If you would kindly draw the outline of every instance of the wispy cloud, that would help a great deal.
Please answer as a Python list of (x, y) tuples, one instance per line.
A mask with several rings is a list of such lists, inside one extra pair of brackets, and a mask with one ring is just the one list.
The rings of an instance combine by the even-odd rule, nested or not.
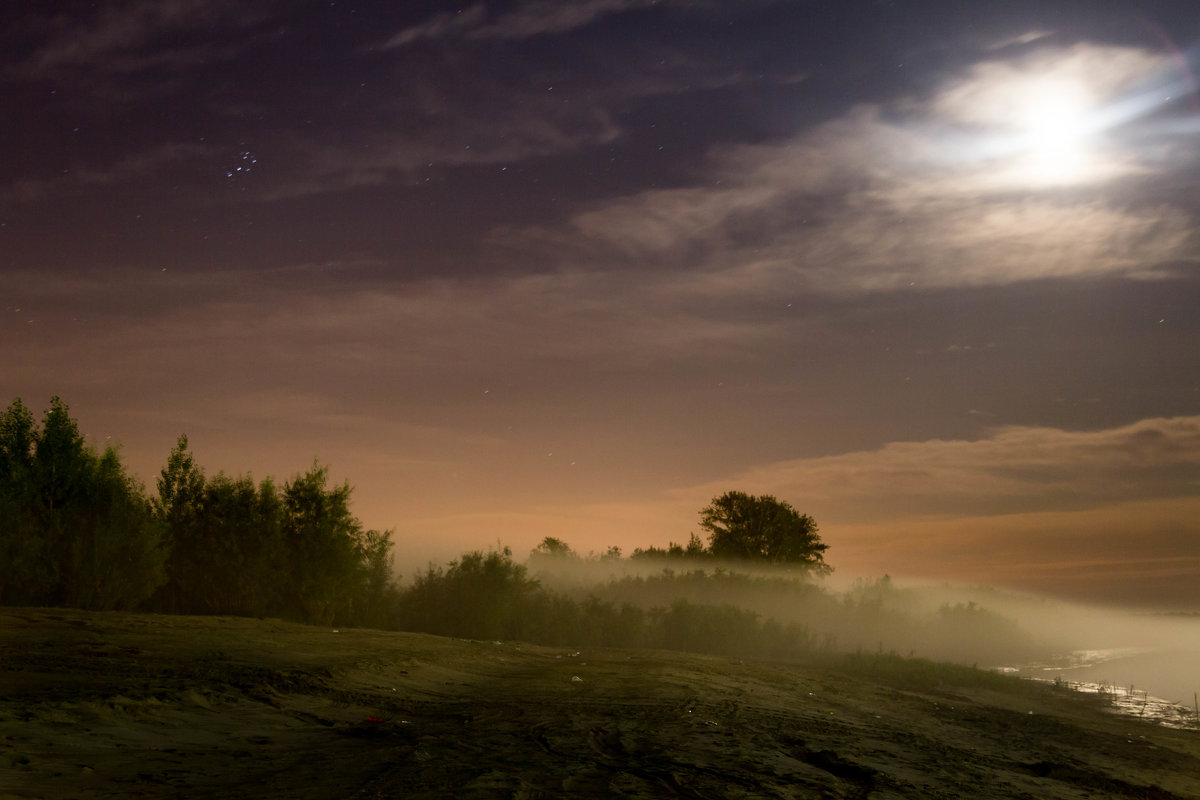
[(972, 66), (963, 77), (942, 88), (934, 99), (932, 106), (937, 113), (947, 119), (991, 129), (1012, 126), (1028, 103), (1030, 90), (1046, 83), (1054, 84), (1081, 83), (1095, 100), (1111, 101), (1174, 65), (1166, 57), (1135, 48), (1081, 44), (1065, 48), (1041, 48), (1027, 55), (1003, 59), (981, 61)]
[(480, 2), (469, 7), (452, 12), (442, 12), (434, 15), (422, 22), (399, 31), (378, 46), (382, 49), (390, 49), (406, 46), (420, 40), (439, 39), (448, 36), (459, 35), (476, 28), (484, 23), (487, 17), (486, 7)]
[(545, 34), (557, 34), (583, 27), (604, 16), (625, 11), (632, 8), (649, 7), (655, 4), (653, 0), (585, 0), (573, 3), (561, 3), (554, 0), (528, 0), (524, 5), (471, 33), (476, 38), (522, 39)]
[[(519, 76), (480, 67), (472, 44), (436, 49), (417, 57), (404, 52), (371, 53), (380, 71), (395, 77), (370, 106), (371, 123), (360, 130), (345, 127), (296, 142), (295, 176), (267, 190), (268, 199), (342, 191), (361, 186), (400, 185), (422, 181), (430, 168), (489, 166), (507, 167), (620, 143), (628, 134), (621, 116), (649, 99), (689, 93), (698, 94), (754, 80), (738, 62), (738, 57), (700, 59), (680, 45), (634, 39), (567, 61), (555, 55), (542, 59), (514, 55), (513, 63), (524, 64)], [(470, 26), (481, 16), (472, 8), (460, 14), (438, 17), (428, 23), (435, 31), (451, 25)], [(786, 80), (793, 83), (803, 79), (791, 74)]]
[(498, 238), (514, 248), (528, 247), (546, 256), (558, 251), (568, 263), (646, 265), (686, 261), (693, 270), (730, 286), (763, 280), (834, 292), (926, 287), (998, 285), (1041, 278), (1110, 275), (1155, 276), (1167, 265), (1195, 257), (1198, 224), (1189, 210), (1166, 202), (1119, 202), (1111, 188), (1159, 169), (1152, 160), (1116, 146), (1089, 155), (1086, 167), (1068, 176), (1030, 176), (1019, 157), (994, 151), (992, 141), (1004, 133), (1021, 77), (1053, 67), (1063, 75), (1090, 74), (1097, 97), (1115, 104), (1121, 91), (1164, 68), (1165, 60), (1132, 49), (1076, 47), (1017, 64), (984, 62), (928, 99), (906, 101), (891, 108), (862, 106), (784, 142), (714, 151), (697, 170), (694, 186), (640, 192), (577, 214), (564, 228), (498, 232)]
[(206, 145), (192, 142), (167, 142), (142, 152), (127, 155), (112, 163), (101, 165), (86, 165), (64, 171), (54, 179), (22, 179), (0, 187), (0, 201), (13, 203), (36, 202), (51, 197), (60, 197), (91, 187), (106, 187), (157, 175), (164, 169), (195, 162), (212, 154), (212, 148)]
[[(166, 39), (174, 34), (190, 32), (202, 26), (240, 28), (255, 24), (263, 19), (264, 12), (239, 3), (232, 3), (227, 0), (136, 0), (132, 2), (104, 5), (88, 18), (81, 20), (77, 17), (51, 18), (52, 37), (21, 67), (26, 74), (37, 75), (84, 67), (109, 71), (131, 72), (197, 56), (198, 50), (167, 43)], [(229, 52), (225, 45), (215, 43), (204, 48), (214, 53)]]
[(1043, 40), (1054, 35), (1054, 31), (1042, 30), (1033, 30), (1022, 34), (1002, 39), (993, 43), (987, 47), (990, 50), (1000, 50), (1017, 47), (1022, 47), (1038, 41)]
[(985, 517), (900, 518), (889, 522), (827, 527), (828, 537), (846, 570), (852, 574), (903, 575), (966, 583), (984, 583), (1024, 588), (1046, 594), (1071, 596), (1097, 602), (1176, 603), (1185, 608), (1193, 604), (1195, 582), (1200, 578), (1200, 557), (1195, 548), (1194, 520), (1200, 511), (1200, 499), (1190, 497), (1164, 500), (1115, 503), (1097, 509), (1034, 512)]
[(1017, 512), (1077, 510), (1164, 497), (1200, 497), (1200, 417), (1143, 420), (1125, 427), (1096, 431), (1077, 432), (1048, 428), (1009, 427), (997, 429), (984, 439), (968, 441), (895, 442), (878, 450), (771, 464), (724, 480), (816, 504), (845, 521), (894, 519), (899, 515), (989, 516)]
[(456, 106), (430, 119), (423, 129), (401, 133), (375, 132), (362, 135), (353, 145), (330, 145), (320, 142), (300, 142), (295, 145), (296, 177), (275, 182), (257, 196), (269, 200), (344, 191), (364, 186), (418, 184), (432, 170), (466, 166), (488, 166), (505, 167), (530, 160), (564, 154), (614, 141), (622, 133), (610, 114), (602, 108), (564, 107), (534, 96), (527, 105), (544, 110), (545, 114), (516, 113), (511, 109), (497, 108), (489, 115), (490, 105), (469, 110)]
[(711, 498), (732, 488), (777, 495), (816, 517), (830, 547), (829, 561), (849, 575), (883, 574), (999, 584), (1098, 599), (1112, 596), (1115, 585), (1148, 597), (1184, 597), (1187, 585), (1200, 577), (1200, 554), (1196, 547), (1194, 521), (1200, 510), (1200, 416), (1144, 420), (1119, 428), (1082, 432), (1048, 428), (1003, 428), (978, 441), (895, 442), (877, 450), (776, 463), (634, 500), (573, 506), (545, 505), (532, 510), (436, 516), (418, 521), (412, 531), (434, 531), (454, 544), (470, 542), (470, 530), (487, 530), (521, 550), (547, 535), (559, 536), (584, 549), (616, 544), (626, 548), (685, 540), (694, 531), (697, 511)]
[(458, 36), (475, 39), (524, 39), (542, 35), (561, 34), (590, 24), (599, 18), (634, 8), (654, 6), (653, 0), (581, 0), (577, 2), (563, 3), (552, 0), (527, 0), (509, 12), (490, 18), (484, 5), (479, 3), (453, 13), (439, 13), (422, 22), (399, 31), (380, 45), (383, 50), (406, 46), (421, 40)]

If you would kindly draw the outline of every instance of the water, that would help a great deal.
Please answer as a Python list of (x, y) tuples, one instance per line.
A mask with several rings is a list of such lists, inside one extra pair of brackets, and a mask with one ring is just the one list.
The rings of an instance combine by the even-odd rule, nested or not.
[(1174, 727), (1197, 728), (1200, 724), (1195, 705), (1196, 694), (1200, 689), (1200, 642), (1163, 647), (1119, 647), (1076, 650), (1045, 662), (1002, 668), (1004, 672), (1067, 686), (1085, 693), (1100, 694), (1108, 698), (1116, 711)]

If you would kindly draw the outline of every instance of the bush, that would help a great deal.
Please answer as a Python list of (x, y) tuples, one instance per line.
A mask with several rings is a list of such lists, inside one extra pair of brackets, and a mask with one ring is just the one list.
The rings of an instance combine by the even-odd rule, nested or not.
[(408, 630), (480, 639), (517, 639), (530, 633), (528, 614), (536, 609), (535, 596), (539, 582), (527, 577), (525, 566), (513, 562), (510, 548), (499, 550), (470, 552), (449, 563), (445, 569), (431, 564), (423, 574), (418, 575), (413, 585), (400, 593), (396, 618), (399, 627)]

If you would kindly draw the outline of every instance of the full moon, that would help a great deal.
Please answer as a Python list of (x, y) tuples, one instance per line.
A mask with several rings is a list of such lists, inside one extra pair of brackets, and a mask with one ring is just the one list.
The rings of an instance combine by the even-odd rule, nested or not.
[(1078, 82), (1062, 80), (1034, 81), (1023, 94), (1015, 125), (1020, 132), (1022, 159), (1033, 176), (1051, 180), (1068, 179), (1084, 170), (1088, 159), (1089, 117), (1094, 101), (1086, 89)]

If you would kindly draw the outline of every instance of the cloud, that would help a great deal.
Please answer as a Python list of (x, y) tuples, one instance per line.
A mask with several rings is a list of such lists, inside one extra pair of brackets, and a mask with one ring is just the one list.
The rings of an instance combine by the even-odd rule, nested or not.
[(1054, 35), (1054, 31), (1040, 30), (1033, 30), (1026, 33), (1000, 40), (988, 46), (987, 50), (1002, 50), (1017, 47), (1022, 47), (1031, 43), (1045, 39)]
[[(84, 67), (106, 71), (132, 72), (198, 56), (200, 50), (166, 43), (166, 37), (204, 26), (242, 28), (255, 24), (263, 18), (263, 13), (240, 3), (231, 3), (226, 0), (138, 0), (131, 2), (106, 5), (82, 22), (72, 18), (51, 18), (55, 31), (53, 37), (26, 61), (22, 70), (28, 75), (40, 75)], [(214, 45), (205, 52), (232, 54), (224, 45)]]
[[(343, 125), (295, 144), (295, 176), (267, 190), (267, 200), (372, 186), (421, 183), (432, 169), (487, 166), (506, 167), (619, 143), (627, 135), (621, 116), (648, 99), (684, 93), (698, 94), (759, 79), (743, 70), (736, 51), (702, 59), (677, 45), (634, 38), (610, 43), (564, 61), (560, 55), (523, 55), (510, 63), (522, 65), (516, 74), (504, 63), (481, 68), (472, 45), (445, 46), (411, 54), (396, 46), (374, 56), (380, 75), (391, 75), (396, 79), (377, 83), (387, 90), (372, 100), (368, 123), (358, 127)], [(427, 22), (431, 35), (446, 28), (466, 29), (483, 19), (478, 6), (458, 14), (438, 16)], [(401, 38), (408, 41), (425, 27), (407, 30)], [(574, 15), (575, 3), (562, 6)]]
[(651, 0), (582, 0), (570, 3), (563, 3), (552, 0), (526, 0), (526, 2), (488, 22), (488, 15), (483, 3), (452, 13), (440, 13), (419, 24), (403, 29), (385, 41), (380, 47), (384, 49), (403, 47), (420, 40), (459, 36), (475, 39), (524, 39), (547, 34), (560, 34), (586, 26), (601, 17), (635, 8), (655, 5)]
[(564, 538), (579, 550), (602, 550), (612, 543), (629, 549), (684, 541), (696, 528), (697, 511), (713, 497), (733, 488), (781, 497), (818, 520), (832, 562), (842, 573), (919, 577), (948, 581), (989, 583), (1093, 600), (1190, 603), (1200, 571), (1194, 524), (1200, 512), (1200, 416), (1143, 420), (1116, 428), (1082, 432), (1026, 427), (1002, 428), (977, 441), (894, 442), (876, 450), (774, 463), (721, 476), (711, 482), (650, 493), (642, 498), (568, 506), (559, 504), (427, 517), (400, 526), (400, 541), (419, 550), (431, 531), (454, 545), (480, 546), (477, 531), (485, 531), (521, 552), (549, 534)]
[[(16, 329), (7, 319), (0, 345), (5, 383), (37, 398), (59, 393), (86, 411), (128, 416), (129, 435), (158, 437), (135, 468), (144, 476), (154, 475), (173, 436), (184, 430), (211, 449), (204, 463), (285, 476), (316, 454), (339, 469), (353, 468), (361, 514), (373, 525), (397, 528), (402, 555), (443, 558), (499, 540), (521, 552), (547, 535), (561, 536), (582, 550), (685, 542), (704, 503), (729, 488), (777, 495), (816, 517), (832, 547), (830, 560), (844, 572), (885, 572), (1052, 587), (1055, 579), (1098, 590), (1102, 574), (1147, 580), (1195, 574), (1194, 520), (1200, 511), (1200, 417), (1155, 418), (1090, 432), (1014, 425), (985, 431), (980, 438), (894, 442), (872, 449), (735, 468), (727, 455), (715, 459), (708, 429), (689, 425), (691, 409), (717, 397), (694, 391), (704, 376), (713, 383), (764, 353), (837, 348), (829, 321), (848, 309), (824, 309), (785, 322), (735, 298), (678, 290), (687, 281), (676, 274), (585, 272), (391, 284), (380, 279), (378, 263), (303, 265), (273, 272), (107, 274), (70, 282), (18, 275), (9, 286), (38, 322)], [(802, 425), (804, 399), (832, 377), (814, 364), (799, 394), (759, 375), (750, 390), (755, 412)], [(664, 459), (650, 450), (666, 442), (697, 462), (674, 478), (655, 473), (638, 485), (617, 477)], [(546, 455), (574, 436), (596, 464), (580, 459), (578, 481)], [(744, 408), (730, 416), (702, 414), (703, 425), (725, 420), (738, 436), (747, 427)], [(648, 430), (637, 421), (645, 406), (673, 410), (683, 421), (654, 417)], [(47, 362), (62, 368), (55, 386), (44, 385)], [(674, 426), (679, 434), (656, 439), (656, 430)], [(168, 365), (183, 363), (186, 375), (174, 375)], [(952, 358), (973, 358), (962, 344)], [(669, 374), (670, 394), (656, 382)]]
[[(470, 279), (416, 281), (398, 285), (378, 279), (380, 265), (368, 262), (343, 265), (300, 265), (286, 270), (188, 273), (134, 270), (46, 283), (36, 272), (14, 275), (9, 288), (37, 323), (4, 338), (6, 376), (14, 385), (37, 384), (42, 363), (70, 364), (76, 380), (89, 386), (105, 382), (114, 371), (152, 382), (158, 362), (185, 362), (194, 381), (220, 380), (228, 396), (260, 394), (265, 383), (305, 395), (311, 392), (313, 370), (321, 371), (327, 403), (362, 402), (364, 388), (382, 404), (407, 395), (414, 380), (433, 388), (423, 402), (433, 408), (446, 396), (517, 382), (524, 398), (539, 392), (530, 376), (561, 374), (576, 382), (581, 363), (592, 375), (650, 373), (666, 365), (713, 363), (779, 337), (778, 322), (746, 316), (714, 320), (707, 305), (675, 297), (671, 285), (650, 274), (636, 287), (616, 274), (570, 273)], [(192, 404), (189, 389), (178, 401)]]
[[(518, 113), (513, 106), (495, 107), (488, 101), (478, 106), (457, 103), (427, 118), (425, 126), (397, 134), (389, 132), (365, 134), (352, 144), (329, 145), (322, 142), (298, 142), (294, 173), (303, 177), (283, 180), (265, 189), (258, 197), (271, 200), (350, 190), (358, 187), (418, 183), (432, 171), (465, 166), (488, 166), (505, 167), (538, 158), (552, 156), (614, 141), (622, 132), (607, 111), (599, 108), (569, 107), (533, 96), (527, 106)], [(482, 78), (475, 82), (477, 92), (488, 82)], [(544, 113), (529, 113), (529, 107), (540, 108)], [(492, 97), (501, 97), (498, 86)]]
[(401, 30), (378, 46), (382, 49), (390, 49), (406, 46), (414, 42), (427, 39), (438, 39), (452, 35), (457, 35), (478, 27), (487, 17), (486, 7), (480, 2), (467, 8), (452, 13), (448, 12), (439, 13), (420, 23)]
[(510, 13), (501, 17), (491, 24), (472, 32), (471, 37), (479, 38), (522, 39), (540, 35), (562, 33), (585, 26), (601, 17), (635, 8), (653, 6), (654, 0), (582, 0), (578, 2), (565, 4), (552, 0), (530, 0)]
[(1050, 75), (1091, 74), (1094, 89), (1107, 98), (1146, 78), (1164, 65), (1163, 59), (1126, 48), (1076, 46), (1064, 51), (1043, 51), (1025, 62), (982, 62), (925, 100), (907, 100), (890, 107), (860, 106), (783, 142), (714, 150), (696, 169), (694, 185), (641, 191), (580, 212), (561, 227), (496, 231), (496, 243), (577, 265), (607, 266), (687, 265), (694, 280), (761, 291), (763, 284), (837, 293), (920, 287), (985, 286), (1048, 278), (1106, 276), (1158, 277), (1177, 263), (1193, 262), (1199, 240), (1194, 210), (1163, 200), (1118, 201), (1120, 186), (1156, 172), (1161, 147), (1145, 158), (1138, 149), (1096, 151), (1081, 159), (1076, 173), (1035, 175), (1022, 155), (994, 150), (994, 136), (978, 127), (1002, 128), (1023, 77), (1046, 69)]
[(977, 441), (895, 442), (878, 450), (771, 464), (722, 480), (824, 507), (838, 519), (880, 521), (904, 516), (988, 516), (1019, 512), (1078, 510), (1165, 497), (1200, 497), (1200, 416), (1143, 420), (1127, 426), (1099, 431), (1073, 432), (1050, 428), (1004, 427)]
[(1090, 510), (1019, 513), (990, 517), (950, 517), (926, 519), (898, 519), (888, 523), (825, 527), (832, 561), (852, 574), (902, 575), (962, 583), (986, 583), (1104, 603), (1129, 603), (1190, 608), (1195, 604), (1195, 582), (1200, 579), (1200, 556), (1195, 545), (1194, 521), (1200, 512), (1200, 498), (1188, 498), (1118, 503)]
[(19, 203), (35, 202), (67, 192), (74, 192), (90, 187), (103, 187), (117, 185), (155, 175), (164, 169), (197, 161), (212, 154), (212, 147), (191, 142), (166, 142), (145, 151), (124, 156), (113, 163), (101, 166), (85, 166), (65, 171), (55, 179), (26, 179), (14, 181), (0, 188), (0, 201)]
[(1078, 44), (1068, 48), (1045, 48), (1026, 56), (1010, 59), (981, 61), (972, 66), (963, 77), (942, 88), (933, 100), (932, 110), (947, 120), (990, 128), (1012, 126), (1029, 102), (1029, 92), (1041, 85), (1080, 84), (1098, 102), (1111, 101), (1173, 66), (1167, 57), (1135, 48)]

